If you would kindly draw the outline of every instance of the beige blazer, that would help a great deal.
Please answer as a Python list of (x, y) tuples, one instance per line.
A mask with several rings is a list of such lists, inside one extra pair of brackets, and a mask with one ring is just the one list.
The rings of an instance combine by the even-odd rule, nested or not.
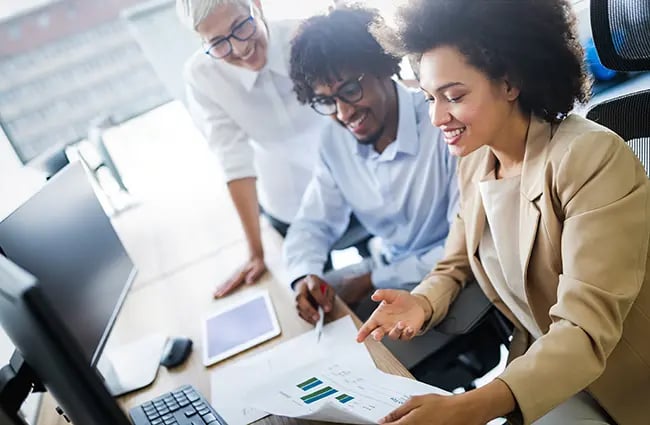
[(620, 425), (650, 425), (650, 298), (648, 250), (650, 235), (650, 183), (638, 159), (617, 135), (591, 121), (572, 115), (556, 126), (531, 118), (521, 179), (520, 221), (511, 230), (519, 233), (521, 267), (528, 303), (535, 319), (544, 335), (530, 345), (528, 335), (518, 320), (504, 304), (488, 279), (478, 256), (478, 247), (486, 220), (477, 182), (494, 166), (494, 157), (486, 146), (462, 159), (458, 168), (461, 207), (447, 240), (445, 257), (413, 292), (426, 296), (434, 312), (429, 327), (442, 320), (464, 283), (474, 276), (487, 296), (517, 327), (510, 351), (512, 360), (500, 377), (510, 388), (518, 403), (518, 410), (508, 419), (529, 424), (585, 388)]

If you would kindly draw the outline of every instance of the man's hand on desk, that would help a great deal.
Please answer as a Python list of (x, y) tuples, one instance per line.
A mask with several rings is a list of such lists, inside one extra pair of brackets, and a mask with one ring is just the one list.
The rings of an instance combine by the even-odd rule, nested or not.
[(227, 295), (243, 284), (250, 285), (256, 283), (266, 270), (266, 266), (263, 257), (254, 257), (249, 260), (223, 284), (214, 291), (214, 298), (219, 298)]
[(319, 318), (319, 315), (317, 310), (318, 306), (322, 306), (325, 313), (329, 312), (333, 309), (335, 294), (334, 289), (323, 280), (317, 276), (313, 275), (307, 275), (294, 284), (296, 307), (301, 318), (312, 324), (316, 324)]
[(353, 305), (363, 300), (374, 288), (371, 279), (371, 273), (367, 273), (362, 275), (351, 278), (347, 278), (342, 281), (338, 293), (339, 297), (348, 305)]

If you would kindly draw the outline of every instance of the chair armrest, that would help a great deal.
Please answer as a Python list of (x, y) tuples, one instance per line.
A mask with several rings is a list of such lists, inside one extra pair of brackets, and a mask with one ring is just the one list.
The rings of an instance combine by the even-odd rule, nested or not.
[(456, 335), (466, 334), (475, 328), (488, 314), (492, 308), (492, 303), (488, 300), (476, 281), (472, 281), (465, 286), (451, 306), (447, 315), (434, 329), (445, 334)]

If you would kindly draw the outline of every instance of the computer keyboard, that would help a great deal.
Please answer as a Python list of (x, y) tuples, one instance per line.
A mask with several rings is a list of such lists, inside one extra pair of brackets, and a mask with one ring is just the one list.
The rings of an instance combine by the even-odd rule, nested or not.
[(215, 411), (201, 394), (192, 385), (186, 385), (168, 393), (162, 395), (152, 400), (130, 410), (130, 415), (134, 425), (228, 425), (221, 416)]

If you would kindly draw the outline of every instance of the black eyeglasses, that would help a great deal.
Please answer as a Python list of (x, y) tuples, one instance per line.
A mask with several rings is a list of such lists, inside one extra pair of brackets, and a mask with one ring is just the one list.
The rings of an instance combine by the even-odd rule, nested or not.
[(311, 100), (310, 105), (315, 111), (322, 115), (332, 115), (337, 113), (338, 109), (336, 99), (338, 99), (349, 104), (353, 104), (360, 101), (363, 97), (363, 89), (360, 81), (365, 77), (365, 73), (359, 76), (358, 78), (350, 80), (341, 85), (337, 91), (332, 96), (316, 96)]
[(228, 36), (218, 39), (208, 46), (205, 52), (208, 55), (216, 59), (221, 59), (232, 53), (232, 44), (230, 40), (232, 38), (242, 42), (250, 39), (256, 32), (257, 27), (253, 13), (252, 2), (250, 8), (250, 16), (245, 20), (236, 25)]

